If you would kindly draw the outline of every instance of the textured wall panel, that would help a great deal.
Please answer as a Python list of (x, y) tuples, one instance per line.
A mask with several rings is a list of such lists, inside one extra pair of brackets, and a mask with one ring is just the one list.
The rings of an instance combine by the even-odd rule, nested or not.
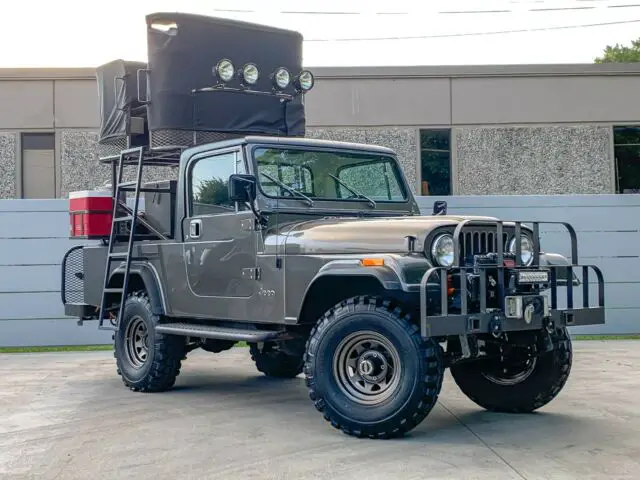
[(15, 198), (16, 194), (16, 144), (16, 134), (5, 132), (0, 132), (0, 198), (6, 199)]
[[(61, 196), (65, 199), (70, 191), (93, 189), (111, 181), (111, 169), (109, 165), (104, 165), (98, 161), (97, 146), (97, 133), (92, 131), (74, 130), (65, 130), (60, 133), (61, 157), (61, 175), (62, 179), (61, 190)], [(177, 178), (177, 168), (157, 167), (148, 167), (143, 170), (143, 181), (162, 180)], [(134, 180), (136, 166), (127, 166), (125, 172), (125, 180)]]
[(611, 132), (609, 128), (596, 126), (553, 126), (546, 127), (470, 128), (455, 128), (454, 132), (456, 144), (458, 169), (457, 194), (464, 195), (532, 195), (612, 193), (613, 172), (609, 149)]

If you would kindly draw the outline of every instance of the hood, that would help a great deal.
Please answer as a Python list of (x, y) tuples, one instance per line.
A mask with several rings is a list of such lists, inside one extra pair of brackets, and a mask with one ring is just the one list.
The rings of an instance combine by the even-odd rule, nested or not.
[[(407, 249), (407, 236), (411, 235), (417, 238), (415, 249), (422, 249), (425, 236), (433, 229), (444, 226), (454, 226), (465, 220), (498, 220), (494, 217), (472, 216), (408, 216), (406, 217), (374, 218), (325, 218), (286, 225), (281, 228), (279, 243), (286, 243), (286, 255), (315, 254), (393, 253), (405, 253)], [(268, 244), (275, 244), (275, 233)]]

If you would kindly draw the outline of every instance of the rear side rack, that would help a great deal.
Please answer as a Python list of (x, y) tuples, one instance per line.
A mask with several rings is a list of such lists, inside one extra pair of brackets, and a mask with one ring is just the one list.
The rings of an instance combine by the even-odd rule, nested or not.
[[(98, 317), (98, 328), (104, 330), (117, 330), (123, 314), (129, 282), (131, 262), (135, 260), (132, 255), (134, 242), (141, 236), (135, 232), (139, 222), (156, 238), (166, 240), (166, 236), (138, 215), (140, 194), (145, 192), (169, 193), (169, 189), (141, 187), (144, 165), (159, 166), (174, 166), (179, 164), (181, 149), (170, 149), (159, 151), (151, 150), (147, 147), (134, 147), (122, 151), (119, 156), (104, 157), (101, 162), (112, 162), (112, 191), (113, 203), (112, 222), (108, 245), (101, 302)], [(109, 285), (112, 262), (120, 262), (123, 266), (123, 280), (121, 286), (115, 287)], [(115, 251), (122, 224), (129, 224), (126, 247), (125, 251)], [(112, 294), (120, 295), (120, 307), (115, 319), (111, 319), (109, 304)], [(136, 166), (136, 176), (134, 181), (124, 181), (124, 166)], [(133, 192), (133, 207), (129, 207), (126, 203), (126, 192)], [(104, 323), (110, 319), (110, 324)], [(143, 236), (148, 239), (148, 234)]]
[[(520, 275), (522, 271), (534, 274), (548, 272), (548, 282), (541, 282), (550, 289), (549, 312), (550, 325), (542, 325), (549, 327), (556, 325), (570, 326), (600, 324), (604, 323), (604, 312), (605, 302), (603, 273), (596, 265), (578, 265), (578, 253), (576, 232), (571, 225), (565, 222), (545, 222), (466, 220), (457, 225), (453, 235), (454, 251), (454, 259), (452, 267), (433, 267), (423, 274), (420, 285), (421, 335), (425, 337), (480, 333), (491, 333), (496, 334), (502, 331), (527, 330), (535, 327), (519, 318), (506, 318), (505, 313), (505, 302), (509, 295), (509, 289), (505, 284), (505, 270)], [(530, 265), (526, 266), (522, 263), (520, 241), (516, 241), (515, 266), (506, 266), (502, 241), (497, 241), (497, 260), (495, 264), (487, 265), (478, 264), (470, 265), (463, 264), (460, 249), (460, 238), (469, 222), (475, 226), (488, 225), (496, 227), (496, 238), (503, 239), (504, 223), (515, 224), (515, 238), (519, 240), (523, 223), (533, 224), (533, 259)], [(569, 265), (540, 265), (539, 224), (559, 224), (564, 226), (569, 233), (571, 242), (571, 256)], [(460, 304), (459, 313), (449, 313), (448, 277), (453, 274), (460, 274)], [(497, 270), (497, 291), (498, 309), (488, 309), (486, 303), (488, 275), (489, 270)], [(471, 310), (468, 304), (469, 289), (466, 281), (467, 275), (472, 273), (479, 276), (479, 308)], [(427, 284), (438, 284), (440, 312), (427, 315), (428, 307)], [(558, 273), (560, 269), (566, 272), (566, 309), (558, 310)], [(573, 274), (575, 270), (582, 270), (582, 306), (575, 308)], [(589, 271), (595, 274), (598, 286), (597, 306), (591, 306), (589, 287)]]

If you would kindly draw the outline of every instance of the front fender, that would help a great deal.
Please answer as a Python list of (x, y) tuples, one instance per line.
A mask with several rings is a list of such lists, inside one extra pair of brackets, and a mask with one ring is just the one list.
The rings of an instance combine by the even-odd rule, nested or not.
[(342, 259), (328, 262), (318, 272), (309, 285), (312, 285), (320, 278), (328, 276), (365, 276), (374, 277), (387, 290), (397, 290), (402, 289), (403, 285), (400, 277), (393, 267), (385, 258), (385, 265), (381, 266), (363, 266), (359, 259)]
[[(571, 264), (567, 258), (560, 254), (552, 253), (540, 253), (540, 266), (542, 267), (546, 265), (553, 266), (570, 266)], [(557, 286), (567, 286), (567, 270), (563, 268), (558, 268), (556, 271)], [(574, 272), (572, 272), (572, 282), (574, 286), (579, 286), (580, 282)]]

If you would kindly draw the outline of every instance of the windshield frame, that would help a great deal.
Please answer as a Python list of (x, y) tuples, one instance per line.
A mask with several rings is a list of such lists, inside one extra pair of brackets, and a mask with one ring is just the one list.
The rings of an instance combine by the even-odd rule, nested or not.
[[(400, 191), (404, 198), (400, 200), (375, 199), (376, 205), (385, 205), (398, 207), (411, 205), (414, 201), (404, 172), (401, 167), (396, 155), (379, 151), (339, 146), (333, 147), (325, 145), (318, 146), (281, 143), (256, 143), (248, 144), (248, 155), (257, 183), (258, 190), (264, 198), (281, 202), (296, 202), (297, 205), (302, 206), (300, 201), (303, 197), (291, 196), (280, 196), (268, 194), (264, 191), (259, 173), (258, 161), (255, 154), (257, 149), (286, 150), (298, 150), (304, 152), (322, 152), (340, 154), (368, 155), (389, 160), (395, 170)], [(359, 208), (369, 203), (367, 199), (361, 198), (351, 198), (311, 197), (315, 204), (342, 204)], [(362, 164), (377, 163), (373, 159), (369, 162), (365, 162)], [(375, 211), (377, 209), (367, 207), (367, 210)], [(305, 208), (314, 209), (310, 205)], [(312, 179), (314, 174), (311, 170)]]

